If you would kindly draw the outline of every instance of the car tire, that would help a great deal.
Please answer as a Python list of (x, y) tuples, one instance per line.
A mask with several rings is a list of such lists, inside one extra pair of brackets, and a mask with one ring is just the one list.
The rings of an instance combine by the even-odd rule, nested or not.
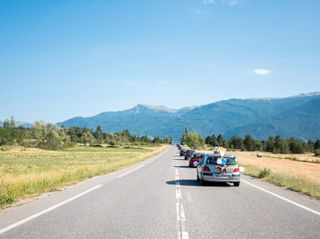
[(201, 185), (203, 186), (207, 185), (207, 182), (204, 180), (203, 179), (201, 176), (200, 181)]
[(233, 184), (235, 187), (239, 187), (240, 185), (240, 181), (238, 182), (233, 182)]

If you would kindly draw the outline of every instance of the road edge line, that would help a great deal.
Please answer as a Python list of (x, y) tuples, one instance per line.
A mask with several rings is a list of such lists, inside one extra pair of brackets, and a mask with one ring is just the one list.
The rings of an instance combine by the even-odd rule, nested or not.
[(1, 229), (0, 230), (0, 234), (4, 233), (13, 229), (34, 219), (38, 217), (56, 209), (80, 197), (101, 187), (103, 185), (101, 184), (100, 184), (96, 186), (83, 192), (72, 197), (55, 205), (41, 211), (37, 213), (23, 219), (17, 222), (5, 227)]
[(253, 187), (271, 195), (287, 202), (298, 207), (315, 214), (319, 216), (320, 216), (320, 212), (310, 208), (298, 203), (284, 197), (272, 192), (254, 184), (247, 181), (241, 179), (241, 181)]

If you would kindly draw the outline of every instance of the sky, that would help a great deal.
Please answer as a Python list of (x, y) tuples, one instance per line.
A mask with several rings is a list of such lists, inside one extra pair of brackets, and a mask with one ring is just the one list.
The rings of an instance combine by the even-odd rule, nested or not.
[(37, 0), (0, 0), (0, 121), (13, 116), (17, 121), (30, 122), (40, 120), (53, 123), (77, 116), (91, 116), (101, 112), (122, 110), (130, 108), (137, 104), (164, 105), (173, 108), (206, 104), (231, 98), (285, 97), (303, 93), (320, 91), (320, 1), (316, 0), (139, 0)]

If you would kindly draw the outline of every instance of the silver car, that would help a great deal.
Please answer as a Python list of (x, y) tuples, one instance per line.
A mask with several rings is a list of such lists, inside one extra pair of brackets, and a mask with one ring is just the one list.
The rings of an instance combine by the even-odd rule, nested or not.
[(221, 170), (221, 167), (218, 165), (217, 160), (223, 158), (219, 155), (213, 154), (206, 154), (202, 160), (200, 162), (197, 167), (197, 180), (201, 182), (202, 185), (206, 184), (206, 182), (229, 182), (233, 183), (234, 186), (238, 187), (240, 184), (240, 168), (236, 161), (236, 157), (231, 155), (226, 155), (223, 157), (226, 161), (226, 165), (225, 170)]

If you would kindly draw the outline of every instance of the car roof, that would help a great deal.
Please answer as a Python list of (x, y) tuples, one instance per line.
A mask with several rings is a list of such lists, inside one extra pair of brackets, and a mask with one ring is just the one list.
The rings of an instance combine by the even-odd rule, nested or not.
[(226, 154), (222, 156), (219, 154), (204, 154), (208, 157), (223, 157), (232, 158), (236, 158), (236, 156), (234, 155)]

